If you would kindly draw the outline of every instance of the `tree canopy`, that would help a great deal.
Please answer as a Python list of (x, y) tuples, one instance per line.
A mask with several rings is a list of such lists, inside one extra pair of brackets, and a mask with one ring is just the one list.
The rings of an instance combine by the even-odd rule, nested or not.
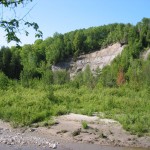
[[(25, 45), (18, 49), (17, 47), (7, 48), (9, 47), (2, 47), (0, 51), (0, 70), (4, 72), (9, 78), (16, 79), (25, 79), (27, 82), (27, 79), (42, 78), (48, 78), (48, 75), (51, 79), (47, 82), (61, 83), (58, 81), (58, 77), (63, 76), (68, 73), (52, 74), (51, 69), (51, 65), (55, 64), (66, 59), (71, 57), (75, 60), (80, 54), (87, 53), (97, 50), (99, 50), (112, 44), (118, 42), (120, 42), (121, 45), (126, 44), (121, 56), (117, 57), (110, 66), (108, 66), (103, 69), (99, 78), (104, 86), (115, 86), (123, 84), (126, 81), (130, 82), (136, 79), (139, 81), (142, 75), (139, 71), (135, 76), (133, 76), (134, 64), (137, 64), (136, 68), (143, 69), (146, 67), (142, 63), (140, 57), (141, 52), (142, 52), (150, 47), (150, 18), (143, 18), (142, 22), (139, 22), (134, 26), (130, 24), (126, 24), (118, 23), (84, 29), (77, 30), (73, 31), (63, 34), (55, 33), (53, 37), (49, 37), (44, 40), (40, 39), (36, 40), (34, 44)], [(83, 78), (83, 82), (79, 83), (85, 83), (85, 74), (79, 76)], [(95, 81), (90, 81), (91, 84), (95, 83)], [(57, 78), (57, 82), (51, 80), (53, 78), (55, 81)]]

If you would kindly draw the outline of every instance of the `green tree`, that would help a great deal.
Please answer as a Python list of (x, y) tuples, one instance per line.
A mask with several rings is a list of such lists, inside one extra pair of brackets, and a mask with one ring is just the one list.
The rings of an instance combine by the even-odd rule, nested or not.
[(77, 55), (84, 51), (84, 44), (85, 38), (84, 33), (81, 29), (81, 31), (77, 31), (75, 35), (73, 43), (74, 49), (74, 53), (79, 53), (75, 55)]
[(83, 83), (86, 85), (91, 88), (94, 88), (95, 84), (94, 79), (94, 77), (89, 65), (87, 65), (83, 73)]
[(38, 67), (37, 56), (32, 45), (24, 45), (22, 48), (21, 52), (20, 53), (21, 59), (21, 63), (23, 67), (23, 70), (21, 74), (21, 78), (23, 82), (25, 81), (26, 83), (26, 80), (28, 84), (29, 80), (33, 79), (34, 78), (39, 78), (41, 77), (41, 73), (38, 71)]
[(59, 71), (55, 71), (53, 74), (54, 85), (55, 84), (62, 84), (67, 83), (70, 79), (70, 77), (67, 71), (65, 70), (57, 70)]
[(143, 62), (140, 74), (140, 82), (141, 80), (140, 85), (144, 84), (148, 89), (150, 85), (150, 75), (149, 77), (150, 71), (150, 60), (149, 60), (145, 62)]
[(43, 84), (46, 85), (51, 85), (53, 82), (53, 73), (51, 69), (51, 66), (50, 66), (44, 62), (41, 62), (40, 70), (41, 70)]
[(9, 69), (10, 73), (9, 72), (10, 76), (9, 77), (13, 79), (19, 79), (20, 78), (20, 74), (23, 68), (23, 66), (21, 64), (20, 50), (15, 47), (11, 47), (11, 49), (10, 49), (12, 54), (10, 62), (10, 71)]
[(64, 56), (64, 52), (65, 48), (64, 47), (64, 43), (63, 36), (61, 34), (57, 33), (55, 33), (53, 39), (54, 39), (52, 43), (47, 47), (46, 52), (46, 58), (47, 62), (51, 63), (52, 64), (56, 64), (54, 63), (58, 62), (58, 60), (63, 60)]
[[(17, 17), (16, 12), (17, 11), (15, 11), (17, 7), (22, 6), (24, 6), (25, 7), (28, 3), (34, 1), (32, 0), (8, 0), (10, 1), (4, 0), (0, 0), (0, 6), (3, 7), (8, 10), (12, 12), (10, 13), (14, 13), (15, 18), (9, 18), (5, 17), (5, 14), (3, 13), (2, 12), (0, 18), (3, 18), (0, 21), (0, 27), (3, 28), (6, 33), (6, 37), (8, 42), (14, 41), (18, 43), (21, 42), (18, 36), (17, 35), (18, 30), (22, 27), (23, 28), (29, 27), (33, 27), (33, 28), (36, 32), (35, 37), (40, 37), (42, 36), (42, 32), (39, 29), (39, 27), (37, 23), (33, 22), (29, 22), (24, 20), (25, 16), (29, 13), (28, 11), (26, 15), (25, 15), (20, 18), (19, 19), (19, 14)], [(24, 30), (26, 36), (27, 35), (30, 33), (26, 30)]]
[(12, 55), (11, 50), (10, 52), (10, 48), (6, 47), (2, 47), (0, 51), (0, 58), (1, 56), (0, 60), (1, 58), (0, 65), (0, 70), (4, 72), (7, 76), (10, 76), (10, 63)]
[(133, 88), (138, 90), (138, 89), (142, 87), (143, 83), (141, 82), (145, 81), (140, 77), (142, 72), (142, 64), (140, 60), (138, 59), (133, 59), (132, 61), (131, 59), (130, 65), (126, 73), (126, 78), (128, 79), (129, 85)]
[(8, 86), (9, 82), (9, 80), (7, 76), (2, 72), (0, 72), (0, 89), (6, 90)]
[(109, 66), (105, 66), (107, 67), (103, 68), (100, 78), (99, 82), (101, 82), (104, 87), (111, 87), (116, 86), (116, 82), (117, 74), (113, 67)]

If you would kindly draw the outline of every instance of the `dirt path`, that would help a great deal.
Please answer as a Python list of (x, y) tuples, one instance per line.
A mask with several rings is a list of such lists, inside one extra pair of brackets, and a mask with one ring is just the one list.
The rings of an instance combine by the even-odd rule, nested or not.
[[(74, 114), (68, 114), (70, 115), (66, 115), (55, 118), (55, 121), (58, 123), (48, 128), (44, 127), (32, 128), (25, 128), (13, 129), (9, 124), (2, 121), (0, 121), (0, 145), (6, 147), (5, 145), (13, 147), (14, 146), (22, 146), (20, 147), (31, 145), (39, 147), (41, 147), (45, 150), (47, 148), (56, 148), (62, 150), (64, 146), (66, 148), (69, 144), (67, 143), (72, 143), (76, 143), (75, 147), (81, 148), (82, 150), (82, 146), (88, 144), (96, 144), (100, 149), (99, 145), (108, 145), (118, 147), (122, 146), (129, 147), (137, 147), (150, 148), (150, 137), (137, 137), (136, 135), (132, 135), (124, 130), (123, 130), (121, 125), (117, 122), (113, 120), (109, 119), (100, 119), (96, 116), (90, 117), (82, 115)], [(87, 125), (87, 129), (83, 129), (82, 124), (83, 121), (85, 121)], [(73, 144), (71, 144), (70, 147), (73, 146), (74, 148)], [(95, 150), (97, 146), (93, 145), (93, 147), (95, 146)], [(85, 143), (83, 144), (78, 144), (77, 143)], [(108, 148), (107, 146), (107, 150), (109, 150)], [(123, 149), (118, 149), (121, 150)]]

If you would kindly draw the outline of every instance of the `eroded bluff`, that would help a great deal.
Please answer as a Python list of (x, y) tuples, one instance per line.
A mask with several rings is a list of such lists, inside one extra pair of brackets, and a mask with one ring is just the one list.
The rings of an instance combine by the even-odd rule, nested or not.
[(105, 66), (110, 64), (114, 58), (115, 58), (119, 55), (120, 55), (124, 47), (120, 43), (116, 43), (106, 48), (99, 50), (96, 51), (88, 54), (81, 55), (78, 57), (77, 57), (76, 61), (73, 61), (73, 58), (68, 59), (62, 62), (57, 63), (57, 64), (52, 66), (52, 69), (53, 71), (60, 70), (64, 69), (69, 70), (70, 74), (70, 77), (72, 77), (78, 73), (79, 71), (83, 71), (86, 67), (88, 65), (89, 65), (93, 73), (97, 68), (103, 69), (102, 68)]

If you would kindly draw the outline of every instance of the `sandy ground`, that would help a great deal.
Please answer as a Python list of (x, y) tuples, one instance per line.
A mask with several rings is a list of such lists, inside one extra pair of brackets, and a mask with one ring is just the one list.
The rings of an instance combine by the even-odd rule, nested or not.
[[(7, 122), (0, 121), (0, 150), (3, 149), (7, 150), (8, 149), (16, 150), (25, 149), (29, 149), (45, 150), (54, 148), (60, 150), (68, 149), (69, 150), (91, 149), (95, 150), (99, 149), (108, 150), (112, 149), (125, 150), (135, 150), (128, 147), (141, 147), (143, 148), (138, 150), (144, 150), (144, 148), (150, 149), (150, 137), (146, 136), (142, 137), (137, 137), (136, 135), (132, 135), (124, 130), (123, 130), (121, 125), (117, 122), (113, 120), (109, 119), (101, 119), (95, 116), (91, 117), (83, 115), (73, 114), (65, 115), (55, 118), (54, 118), (57, 123), (52, 126), (48, 128), (44, 127), (32, 128), (21, 128), (13, 129)], [(87, 122), (88, 128), (83, 130), (82, 124), (83, 120)], [(105, 147), (101, 145), (107, 146)]]

